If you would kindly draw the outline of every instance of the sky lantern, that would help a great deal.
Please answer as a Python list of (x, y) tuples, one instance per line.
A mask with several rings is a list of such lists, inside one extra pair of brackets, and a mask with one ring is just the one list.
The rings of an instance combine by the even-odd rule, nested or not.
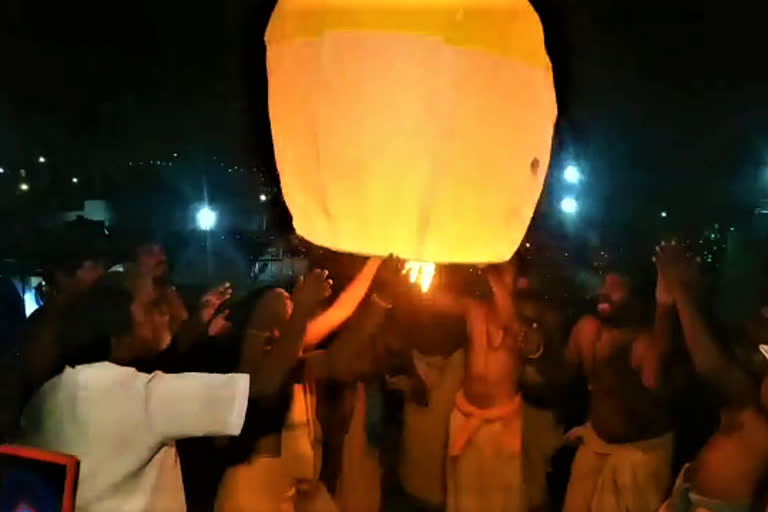
[(270, 116), (281, 186), (298, 234), (312, 242), (338, 251), (381, 256), (392, 254), (417, 262), (408, 271), (422, 283), (433, 278), (434, 263), (491, 263), (509, 260), (523, 239), (545, 180), (557, 110), (551, 69), (538, 16), (526, 0), (279, 0), (266, 33)]

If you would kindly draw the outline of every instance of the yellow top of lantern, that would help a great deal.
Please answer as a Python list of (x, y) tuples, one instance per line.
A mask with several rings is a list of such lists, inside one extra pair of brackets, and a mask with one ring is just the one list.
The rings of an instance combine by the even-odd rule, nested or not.
[(275, 8), (265, 36), (267, 43), (277, 43), (288, 40), (319, 38), (326, 33), (347, 31), (392, 32), (438, 37), (451, 46), (473, 48), (524, 61), (536, 67), (551, 68), (543, 42), (543, 32), (537, 15), (527, 0), (280, 0)]

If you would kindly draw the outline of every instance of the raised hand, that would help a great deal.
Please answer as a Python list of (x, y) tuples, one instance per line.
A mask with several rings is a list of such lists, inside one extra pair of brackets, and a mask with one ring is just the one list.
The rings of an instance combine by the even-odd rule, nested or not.
[(332, 280), (328, 279), (328, 270), (313, 270), (299, 278), (294, 288), (292, 296), (294, 303), (296, 309), (303, 313), (313, 313), (320, 305), (331, 293)]
[[(653, 260), (657, 268), (657, 276), (655, 298), (656, 296), (656, 304), (659, 305), (665, 306), (673, 305), (675, 301), (671, 285), (668, 281), (666, 275), (662, 273), (662, 268), (657, 261), (657, 255), (661, 252), (661, 248), (666, 246), (667, 242), (665, 241), (661, 241), (659, 246), (655, 247), (655, 253)], [(676, 244), (676, 241), (672, 240), (671, 244)]]
[(201, 321), (206, 324), (211, 321), (217, 309), (225, 302), (231, 298), (232, 294), (232, 288), (230, 283), (226, 282), (210, 290), (204, 294), (200, 301), (200, 307), (199, 309)]
[(698, 261), (691, 254), (687, 253), (685, 247), (675, 241), (667, 242), (663, 241), (656, 249), (654, 260), (656, 264), (662, 293), (666, 293), (668, 297), (672, 297), (681, 290), (691, 290), (696, 288), (700, 280)]
[(371, 287), (374, 293), (386, 302), (391, 303), (400, 288), (404, 288), (406, 281), (403, 275), (404, 261), (394, 256), (390, 255), (380, 265)]
[(224, 310), (224, 311), (214, 316), (208, 325), (208, 332), (209, 336), (214, 337), (224, 336), (228, 334), (232, 331), (232, 325), (229, 321), (228, 316), (230, 312), (229, 310)]

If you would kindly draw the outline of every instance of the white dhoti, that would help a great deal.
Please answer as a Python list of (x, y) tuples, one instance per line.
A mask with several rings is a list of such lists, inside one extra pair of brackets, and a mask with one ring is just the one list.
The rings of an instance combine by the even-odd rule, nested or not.
[(579, 449), (572, 466), (563, 512), (600, 512), (611, 511), (634, 512), (656, 512), (665, 499), (671, 480), (671, 463), (674, 445), (673, 433), (669, 433), (653, 439), (630, 443), (608, 443), (599, 438), (590, 425), (585, 425), (583, 443)]
[(524, 491), (522, 465), (522, 400), (519, 396), (507, 403), (490, 409), (479, 409), (468, 403), (462, 391), (459, 391), (450, 421), (449, 442), (449, 453), (447, 463), (447, 512), (524, 512), (526, 505)]
[(256, 455), (247, 462), (228, 469), (220, 483), (215, 508), (215, 512), (337, 512), (338, 508), (325, 487), (319, 480), (322, 448), (320, 429), (316, 418), (315, 399), (311, 384), (296, 384), (294, 388), (292, 402), (284, 428), (280, 436), (280, 455), (271, 457)]
[(255, 457), (246, 463), (228, 469), (220, 484), (215, 508), (215, 512), (294, 512), (296, 491), (294, 481), (288, 474), (280, 457)]
[(353, 411), (348, 431), (344, 438), (342, 453), (341, 473), (337, 484), (336, 499), (340, 512), (379, 512), (381, 505), (381, 480), (382, 472), (379, 460), (379, 451), (368, 443), (366, 424), (367, 401), (365, 384), (358, 382), (355, 389)]

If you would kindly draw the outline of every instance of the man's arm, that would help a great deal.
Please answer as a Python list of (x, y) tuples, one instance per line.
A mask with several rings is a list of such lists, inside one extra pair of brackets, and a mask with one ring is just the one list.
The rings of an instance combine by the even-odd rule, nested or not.
[(639, 366), (642, 381), (644, 386), (649, 389), (658, 389), (661, 378), (661, 372), (671, 348), (676, 325), (677, 315), (674, 306), (667, 304), (657, 303), (653, 328), (649, 333), (636, 341), (633, 350), (633, 366)]
[(370, 340), (383, 322), (390, 306), (374, 294), (361, 309), (344, 326), (327, 350), (315, 351), (304, 356), (304, 361), (309, 372), (315, 378), (329, 378), (351, 382), (368, 374), (373, 370), (375, 354), (375, 346)]
[(718, 387), (729, 401), (742, 402), (746, 399), (750, 400), (755, 397), (757, 391), (746, 373), (733, 363), (723, 351), (714, 337), (702, 314), (698, 310), (694, 296), (685, 290), (680, 290), (675, 294), (678, 313), (682, 327), (685, 343), (697, 373)]
[(319, 343), (348, 319), (354, 312), (367, 293), (380, 265), (383, 261), (378, 258), (370, 258), (362, 269), (353, 280), (341, 293), (331, 306), (316, 317), (312, 318), (307, 327), (304, 339), (304, 348), (310, 348)]
[(594, 316), (588, 315), (581, 318), (572, 329), (566, 348), (565, 355), (566, 370), (572, 375), (579, 373), (584, 371), (582, 348), (588, 342), (597, 338), (600, 328), (600, 322)]
[[(640, 369), (641, 377), (644, 386), (649, 389), (658, 389), (661, 377), (661, 373), (671, 349), (677, 321), (677, 312), (674, 306), (675, 301), (667, 272), (663, 272), (664, 266), (664, 258), (658, 261), (655, 256), (653, 260), (657, 263), (656, 304), (653, 327), (651, 332), (635, 341), (633, 346), (632, 359), (633, 367)], [(666, 245), (663, 241), (657, 249), (657, 256), (665, 249)]]
[(192, 437), (215, 436), (233, 436), (239, 434), (243, 426), (249, 399), (249, 376), (244, 374), (225, 375), (193, 373), (171, 374), (157, 373), (150, 375), (136, 373), (145, 379), (145, 403), (147, 420), (151, 428), (163, 442)]
[(685, 344), (697, 373), (719, 388), (729, 401), (740, 402), (753, 399), (756, 391), (747, 374), (732, 362), (725, 353), (715, 338), (706, 320), (699, 310), (695, 291), (699, 280), (697, 264), (684, 251), (679, 245), (666, 245), (661, 247), (657, 256), (657, 265), (669, 285), (676, 307), (683, 333)]
[(253, 394), (270, 395), (277, 392), (289, 373), (295, 366), (301, 350), (308, 322), (314, 315), (319, 303), (330, 294), (330, 280), (328, 280), (326, 271), (315, 270), (300, 279), (293, 294), (294, 307), (287, 324), (279, 335), (268, 351), (264, 344), (268, 333), (247, 331), (241, 362), (241, 370), (252, 375), (251, 389)]
[(513, 261), (494, 267), (487, 268), (486, 274), (491, 291), (495, 309), (503, 325), (516, 331), (520, 329), (517, 314), (516, 294), (517, 270), (517, 266), (516, 262)]

